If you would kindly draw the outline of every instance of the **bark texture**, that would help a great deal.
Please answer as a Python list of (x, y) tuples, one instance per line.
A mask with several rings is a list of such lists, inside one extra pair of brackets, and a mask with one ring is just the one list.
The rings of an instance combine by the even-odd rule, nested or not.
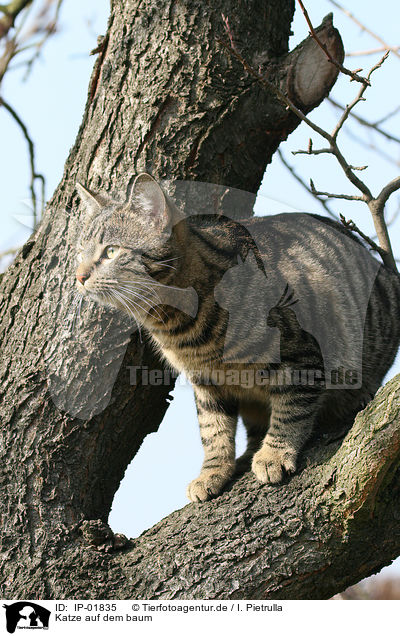
[[(310, 38), (290, 54), (287, 47), (294, 0), (269, 0), (261, 6), (256, 0), (234, 1), (114, 0), (110, 20), (94, 68), (82, 125), (65, 167), (64, 177), (48, 206), (43, 221), (1, 280), (1, 287), (0, 450), (3, 469), (0, 476), (2, 530), (0, 556), (0, 596), (4, 598), (130, 598), (294, 598), (325, 597), (349, 584), (397, 555), (398, 536), (393, 505), (397, 496), (394, 478), (399, 445), (394, 449), (397, 397), (387, 390), (350, 435), (346, 446), (318, 444), (310, 455), (313, 465), (280, 488), (261, 488), (247, 475), (215, 501), (176, 512), (119, 553), (108, 553), (89, 546), (95, 532), (86, 532), (85, 520), (107, 521), (112, 500), (127, 466), (147, 434), (156, 430), (167, 407), (168, 388), (130, 385), (129, 365), (159, 366), (151, 351), (132, 333), (127, 321), (96, 306), (82, 310), (78, 336), (71, 335), (64, 322), (72, 303), (76, 236), (81, 218), (74, 187), (76, 178), (97, 190), (125, 192), (138, 172), (146, 170), (158, 178), (203, 181), (255, 192), (274, 151), (299, 122), (274, 96), (263, 91), (223, 49), (218, 38), (225, 37), (221, 15), (227, 16), (237, 45), (248, 62), (262, 68), (307, 112), (323, 99), (336, 79), (336, 70)], [(342, 55), (341, 39), (328, 18), (320, 27), (320, 35), (338, 57)], [(384, 527), (389, 534), (384, 546), (367, 567), (372, 541), (379, 542)], [(252, 196), (240, 215), (251, 213)], [(376, 472), (369, 471), (376, 452)], [(356, 545), (360, 557), (349, 555)]]

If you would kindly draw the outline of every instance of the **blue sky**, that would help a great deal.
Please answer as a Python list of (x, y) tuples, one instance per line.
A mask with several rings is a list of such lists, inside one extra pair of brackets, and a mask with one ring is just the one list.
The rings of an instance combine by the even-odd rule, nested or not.
[[(96, 36), (105, 32), (109, 9), (108, 0), (64, 0), (61, 16), (59, 33), (50, 39), (27, 82), (22, 81), (23, 72), (19, 70), (7, 74), (2, 86), (2, 96), (13, 105), (28, 126), (36, 145), (38, 170), (46, 175), (48, 199), (62, 177), (64, 163), (75, 138), (82, 116), (89, 78), (95, 58), (87, 55), (96, 45)], [(202, 459), (202, 453), (191, 387), (178, 385), (174, 392), (175, 398), (157, 434), (149, 435), (129, 468), (116, 496), (110, 520), (114, 530), (135, 536), (175, 509), (187, 504), (185, 493), (186, 484), (198, 474)], [(0, 125), (2, 144), (0, 149), (2, 205), (2, 228), (0, 251), (21, 243), (29, 236), (29, 231), (17, 219), (29, 215), (29, 175), (26, 143), (10, 116), (0, 107)], [(342, 131), (343, 149), (351, 164), (370, 166), (361, 174), (373, 191), (377, 192), (391, 179), (399, 174), (400, 146), (362, 128), (352, 122), (352, 136)], [(305, 211), (322, 213), (322, 207), (291, 177), (277, 155), (267, 170), (260, 190), (256, 208), (256, 214), (268, 214), (286, 211)], [(293, 156), (291, 151), (307, 147), (310, 132), (303, 123), (281, 147), (288, 161), (306, 181), (312, 176), (317, 188), (336, 192), (355, 193), (333, 158), (324, 155), (315, 157)], [(367, 101), (359, 105), (356, 113), (375, 122), (397, 106), (399, 101), (398, 78), (400, 59), (392, 55), (383, 68), (376, 72), (372, 86), (366, 93)], [(360, 0), (347, 0), (346, 7), (392, 45), (398, 44), (398, 30), (400, 11), (398, 0), (385, 0), (379, 4)], [(346, 51), (359, 51), (378, 47), (377, 43), (326, 0), (307, 0), (306, 5), (313, 23), (317, 26), (327, 12), (334, 11), (334, 22), (342, 34)], [(355, 202), (342, 201), (331, 204), (333, 209), (352, 219), (368, 234), (374, 233), (367, 207)], [(337, 111), (326, 102), (309, 116), (327, 130), (334, 126), (338, 116)], [(359, 87), (342, 76), (332, 94), (338, 102), (346, 103), (354, 97)], [(308, 30), (303, 15), (296, 9), (291, 49), (307, 35)], [(378, 55), (349, 59), (346, 64), (352, 68), (367, 68), (379, 59)], [(400, 114), (383, 125), (389, 132), (400, 137)], [(355, 141), (354, 135), (361, 137), (365, 144), (375, 144), (388, 158), (381, 156)], [(400, 222), (390, 230), (395, 250), (399, 244)], [(399, 204), (399, 195), (394, 195), (388, 206), (389, 219)], [(314, 148), (322, 143), (313, 132)], [(243, 434), (239, 432), (239, 445), (243, 445)], [(397, 364), (390, 375), (400, 370)]]

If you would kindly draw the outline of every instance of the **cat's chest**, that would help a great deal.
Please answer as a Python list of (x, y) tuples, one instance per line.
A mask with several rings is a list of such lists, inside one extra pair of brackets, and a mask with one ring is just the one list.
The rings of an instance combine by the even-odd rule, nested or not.
[(210, 346), (205, 349), (187, 344), (185, 346), (181, 346), (172, 339), (160, 339), (153, 336), (153, 339), (160, 353), (169, 363), (172, 367), (180, 372), (184, 371), (189, 376), (194, 372), (203, 371), (216, 363), (218, 364), (219, 355), (213, 346)]

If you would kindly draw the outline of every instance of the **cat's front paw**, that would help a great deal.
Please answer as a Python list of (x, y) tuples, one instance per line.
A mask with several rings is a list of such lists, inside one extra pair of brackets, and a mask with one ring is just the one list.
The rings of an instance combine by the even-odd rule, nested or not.
[(195, 479), (188, 485), (186, 493), (188, 498), (193, 502), (203, 502), (216, 496), (219, 494), (224, 486), (230, 478), (233, 471), (216, 472), (215, 470), (205, 470), (200, 473), (199, 477)]
[(258, 480), (263, 483), (267, 483), (276, 484), (281, 482), (283, 478), (283, 470), (290, 474), (296, 472), (296, 464), (297, 452), (292, 448), (288, 446), (280, 447), (279, 448), (271, 446), (264, 442), (264, 444), (260, 450), (255, 453), (252, 463), (252, 470)]

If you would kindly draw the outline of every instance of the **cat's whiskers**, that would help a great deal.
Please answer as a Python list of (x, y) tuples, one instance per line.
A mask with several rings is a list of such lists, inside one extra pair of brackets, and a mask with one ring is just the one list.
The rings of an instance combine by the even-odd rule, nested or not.
[(178, 260), (182, 257), (179, 256), (177, 257), (175, 257), (167, 259), (160, 261), (155, 261), (155, 264), (162, 264), (160, 265), (173, 261)]
[[(131, 315), (135, 322), (138, 328), (140, 340), (141, 344), (143, 342), (141, 329), (140, 322), (137, 318), (133, 308), (130, 307), (115, 289), (110, 289), (110, 294), (116, 299), (118, 303), (125, 307), (129, 315)], [(132, 304), (136, 307), (135, 302), (134, 304), (132, 300)], [(108, 294), (106, 291), (105, 293), (107, 296)], [(110, 303), (113, 304), (115, 303)]]
[(148, 281), (141, 281), (137, 283), (136, 282), (129, 279), (119, 279), (121, 280), (118, 282), (123, 282), (133, 284), (139, 284), (157, 287), (162, 287), (167, 289), (171, 289), (181, 291), (185, 291), (183, 288), (174, 286), (167, 284), (161, 283), (157, 281), (152, 281), (148, 283), (146, 282)]
[[(151, 290), (146, 290), (145, 292), (148, 296), (146, 297), (143, 292), (140, 292), (140, 289), (135, 291), (135, 288), (130, 288), (123, 285), (119, 285), (111, 287), (117, 291), (123, 292), (126, 294), (132, 295), (136, 297), (141, 301), (145, 303), (150, 309), (154, 309), (154, 303), (150, 303), (151, 295), (149, 298), (149, 293), (155, 296), (156, 300), (159, 302), (161, 301), (155, 291)], [(101, 293), (104, 288), (110, 289), (112, 284), (102, 279), (97, 285), (94, 291)]]
[[(151, 315), (149, 310), (142, 306), (140, 302), (144, 300), (139, 294), (139, 302), (134, 300), (130, 295), (126, 295), (126, 293), (119, 290), (118, 291), (114, 290), (118, 295), (121, 299), (125, 301), (125, 306), (127, 306), (126, 303), (132, 305), (140, 311), (140, 310), (144, 312), (148, 315)], [(164, 323), (164, 322), (161, 316), (154, 306), (148, 303), (149, 308), (154, 311), (157, 315), (160, 321)]]
[(174, 266), (172, 266), (168, 264), (160, 262), (156, 262), (153, 264), (157, 265), (161, 265), (160, 266), (165, 267), (176, 270), (178, 269)]
[[(136, 309), (144, 311), (147, 315), (151, 315), (149, 310), (153, 310), (153, 311), (164, 325), (164, 321), (160, 313), (155, 308), (155, 304), (150, 302), (151, 297), (145, 297), (143, 292), (139, 293), (140, 291), (120, 285), (116, 286), (110, 282), (110, 279), (103, 279), (99, 281), (98, 280), (96, 285), (92, 290), (93, 292), (104, 295), (111, 291), (116, 298), (115, 294), (118, 294), (119, 300), (123, 299), (126, 301), (123, 306), (127, 307), (126, 302), (134, 305)], [(150, 292), (157, 297), (156, 291), (148, 289), (145, 292), (148, 296)], [(142, 304), (146, 304), (149, 309), (148, 311)], [(133, 297), (137, 298), (136, 303)]]
[(143, 287), (139, 285), (130, 285), (126, 284), (120, 284), (119, 287), (128, 291), (132, 291), (150, 299), (154, 298), (157, 304), (161, 304), (162, 300), (156, 290), (150, 287)]
[[(156, 305), (160, 305), (163, 304), (163, 301), (155, 290), (150, 287), (144, 289), (146, 291), (140, 290), (140, 286), (133, 284), (129, 286), (125, 285), (121, 285), (118, 287), (126, 292), (124, 293), (132, 294), (139, 297), (142, 300), (150, 300), (154, 299)], [(154, 303), (147, 303), (155, 312), (155, 307)], [(167, 318), (167, 313), (163, 309), (159, 308), (164, 314)], [(148, 296), (144, 296), (145, 293)]]
[[(122, 292), (118, 289), (118, 293), (122, 296), (127, 300), (134, 303), (136, 301), (133, 301), (129, 296), (134, 295), (138, 297), (140, 301), (146, 300), (143, 297), (138, 294), (137, 294), (130, 292)], [(149, 306), (150, 310), (152, 310), (157, 316), (162, 323), (165, 324), (164, 320), (163, 319), (158, 311), (154, 306), (147, 302), (146, 304)], [(140, 304), (136, 303), (136, 307), (137, 306), (148, 315), (151, 316), (151, 313), (142, 306)]]
[(152, 295), (158, 303), (161, 303), (161, 300), (159, 296), (155, 290), (149, 289), (145, 289), (144, 292), (138, 287), (134, 286), (130, 287), (126, 285), (119, 285), (119, 288), (124, 290), (127, 292), (131, 292), (135, 293), (139, 295), (150, 294), (150, 300)]

